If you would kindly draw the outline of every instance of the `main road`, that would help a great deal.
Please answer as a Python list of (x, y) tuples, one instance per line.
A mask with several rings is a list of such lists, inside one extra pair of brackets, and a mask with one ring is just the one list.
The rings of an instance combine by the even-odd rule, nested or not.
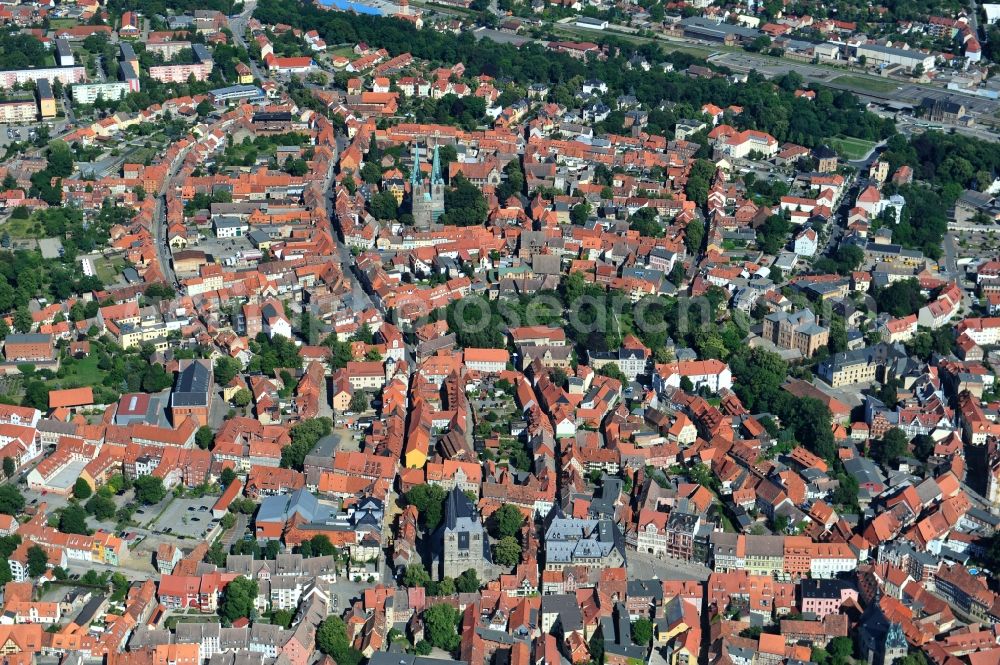
[(157, 259), (162, 273), (168, 284), (172, 287), (178, 287), (179, 283), (173, 268), (167, 243), (166, 204), (166, 195), (174, 179), (178, 173), (190, 148), (180, 151), (171, 165), (160, 191), (157, 193), (156, 208), (154, 213), (152, 233), (156, 250)]

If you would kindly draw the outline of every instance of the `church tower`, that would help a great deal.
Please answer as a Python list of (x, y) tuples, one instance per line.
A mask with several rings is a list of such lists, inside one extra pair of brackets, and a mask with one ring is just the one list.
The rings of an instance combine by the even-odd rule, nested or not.
[(432, 161), (432, 171), (429, 179), (424, 177), (421, 169), (420, 148), (415, 146), (414, 162), (411, 178), (411, 212), (413, 216), (415, 228), (428, 229), (444, 212), (444, 182), (441, 172), (439, 150), (435, 145)]

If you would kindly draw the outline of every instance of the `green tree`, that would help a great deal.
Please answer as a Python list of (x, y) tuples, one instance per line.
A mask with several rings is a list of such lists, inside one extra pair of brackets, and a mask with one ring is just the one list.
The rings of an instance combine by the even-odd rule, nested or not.
[(27, 561), (28, 575), (32, 578), (37, 578), (41, 576), (46, 572), (48, 561), (48, 557), (46, 551), (38, 545), (32, 545), (27, 551)]
[(290, 431), (291, 443), (282, 449), (281, 466), (301, 470), (304, 463), (305, 458), (320, 439), (332, 431), (333, 424), (329, 417), (322, 417), (302, 421), (293, 426)]
[(653, 637), (653, 624), (649, 619), (641, 618), (631, 623), (631, 638), (634, 643), (638, 645), (645, 646), (649, 645), (652, 641)]
[(442, 224), (458, 226), (480, 226), (485, 223), (488, 211), (488, 205), (481, 190), (464, 177), (458, 174), (453, 181), (453, 188), (445, 191), (444, 203), (446, 211), (439, 220)]
[(13, 458), (9, 456), (3, 457), (3, 472), (5, 477), (9, 478), (13, 476), (16, 471), (16, 464)]
[(761, 348), (744, 349), (731, 356), (729, 361), (735, 381), (737, 394), (746, 407), (754, 413), (769, 410), (771, 405), (788, 375), (788, 365), (779, 355)]
[(92, 489), (84, 478), (80, 477), (74, 482), (73, 493), (74, 497), (80, 500), (85, 500), (93, 494)]
[(459, 647), (460, 639), (456, 629), (459, 618), (459, 611), (450, 605), (440, 604), (429, 607), (424, 613), (425, 635), (431, 645), (449, 652), (455, 651)]
[(757, 233), (757, 239), (760, 249), (767, 254), (777, 254), (781, 249), (787, 240), (791, 227), (790, 221), (780, 214), (775, 214), (767, 217)]
[(48, 411), (48, 405), (50, 388), (43, 381), (33, 380), (26, 383), (24, 396), (22, 400), (22, 405), (38, 409), (42, 411)]
[(368, 161), (363, 166), (361, 170), (361, 176), (364, 182), (371, 184), (377, 184), (381, 182), (382, 178), (382, 169), (376, 162)]
[(828, 341), (828, 349), (831, 354), (841, 352), (847, 350), (847, 332), (845, 322), (843, 317), (835, 316), (831, 322), (830, 331)]
[(358, 665), (362, 659), (362, 654), (353, 648), (347, 634), (346, 626), (342, 618), (336, 615), (332, 615), (323, 620), (316, 632), (316, 647), (323, 653), (330, 656), (340, 665)]
[(196, 431), (195, 438), (196, 444), (202, 449), (206, 450), (211, 448), (214, 441), (215, 435), (213, 429), (207, 425), (203, 425)]
[(576, 205), (571, 209), (570, 214), (571, 223), (578, 226), (582, 226), (585, 225), (591, 214), (592, 210), (590, 204), (585, 201)]
[(222, 486), (227, 487), (237, 478), (237, 475), (233, 469), (229, 467), (225, 467), (220, 474), (220, 482)]
[(219, 615), (230, 622), (242, 618), (252, 618), (254, 611), (254, 605), (259, 591), (257, 581), (241, 576), (234, 579), (224, 588), (219, 608)]
[(100, 494), (94, 494), (86, 503), (84, 507), (87, 513), (102, 521), (109, 520), (114, 517), (116, 510), (116, 506), (113, 500)]
[(712, 162), (706, 159), (697, 159), (691, 168), (685, 188), (685, 192), (688, 199), (693, 201), (700, 206), (704, 206), (707, 201), (708, 192), (711, 184), (711, 181), (715, 174), (716, 168)]
[(461, 593), (474, 593), (480, 590), (481, 583), (475, 570), (470, 568), (464, 571), (455, 581), (455, 589)]
[(310, 169), (307, 161), (301, 158), (287, 159), (283, 165), (283, 170), (290, 175), (294, 177), (302, 177), (306, 175)]
[(370, 403), (368, 396), (363, 390), (356, 390), (352, 396), (349, 404), (349, 408), (352, 412), (361, 413), (368, 410)]
[(507, 567), (511, 567), (517, 565), (521, 558), (521, 547), (516, 538), (512, 536), (507, 536), (500, 539), (494, 547), (494, 561), (499, 565)]
[(413, 588), (426, 586), (430, 580), (430, 576), (424, 567), (419, 563), (410, 563), (407, 567), (404, 573), (403, 582), (405, 586)]
[(928, 435), (924, 434), (920, 434), (913, 439), (913, 453), (915, 458), (919, 460), (926, 460), (933, 454), (935, 443), (933, 439)]
[(207, 116), (214, 111), (214, 107), (210, 100), (207, 98), (200, 101), (196, 108), (196, 112), (199, 118), (203, 119)]
[(286, 629), (290, 628), (294, 619), (294, 613), (290, 610), (278, 610), (273, 613), (271, 621), (274, 624), (282, 627)]
[(649, 207), (643, 207), (638, 210), (629, 217), (629, 226), (643, 236), (657, 238), (663, 236), (665, 232), (658, 220), (658, 214), (655, 208)]
[(135, 495), (137, 500), (146, 505), (150, 505), (160, 502), (166, 495), (167, 491), (161, 478), (148, 475), (137, 478), (134, 482)]
[(516, 536), (520, 534), (521, 528), (525, 520), (524, 516), (518, 508), (512, 504), (505, 504), (492, 515), (492, 522), (494, 526), (494, 534), (497, 538), (501, 538), (509, 536)]
[(0, 514), (16, 515), (25, 507), (25, 500), (17, 488), (11, 485), (2, 485), (0, 488)]
[(214, 379), (216, 383), (222, 386), (228, 385), (236, 375), (240, 372), (241, 368), (239, 361), (229, 357), (223, 356), (214, 361)]
[(860, 266), (864, 259), (864, 251), (858, 246), (852, 243), (841, 244), (836, 253), (837, 262), (841, 265), (841, 272), (845, 274), (855, 270)]
[(33, 326), (33, 319), (30, 311), (25, 307), (21, 307), (16, 310), (13, 317), (13, 326), (16, 332), (24, 334), (30, 332)]
[(86, 523), (87, 514), (84, 508), (78, 504), (72, 503), (62, 509), (59, 513), (58, 530), (64, 533), (74, 534), (89, 535), (91, 532)]
[(240, 388), (233, 396), (231, 401), (233, 405), (242, 408), (248, 407), (252, 400), (252, 393), (246, 388)]
[(872, 456), (883, 465), (889, 464), (908, 454), (908, 438), (904, 432), (898, 428), (892, 428), (885, 433), (881, 439), (877, 441), (873, 447)]
[(831, 657), (836, 661), (846, 662), (851, 658), (853, 651), (853, 640), (849, 637), (837, 637), (832, 639), (826, 648)]
[(684, 237), (685, 246), (689, 254), (696, 256), (700, 253), (704, 241), (705, 231), (705, 225), (702, 220), (695, 218), (685, 226)]
[(309, 542), (313, 556), (336, 556), (338, 551), (332, 544), (327, 536), (321, 534), (313, 537)]
[(398, 204), (394, 195), (388, 191), (383, 191), (374, 195), (369, 202), (369, 208), (372, 214), (376, 219), (383, 220), (395, 220), (398, 216)]
[(52, 141), (49, 145), (46, 170), (51, 177), (62, 178), (72, 175), (74, 168), (74, 161), (72, 152), (68, 144), (64, 141)]
[(432, 532), (442, 520), (444, 503), (446, 496), (444, 491), (440, 486), (423, 484), (411, 488), (405, 495), (408, 503), (413, 505), (418, 509), (420, 518), (427, 532)]
[(893, 281), (889, 286), (875, 289), (874, 299), (880, 311), (886, 312), (895, 317), (903, 317), (917, 312), (926, 302), (926, 298), (922, 295), (919, 283), (915, 278)]
[(426, 587), (428, 595), (439, 596), (446, 596), (456, 594), (456, 584), (454, 579), (446, 576), (441, 581), (437, 582), (430, 581)]

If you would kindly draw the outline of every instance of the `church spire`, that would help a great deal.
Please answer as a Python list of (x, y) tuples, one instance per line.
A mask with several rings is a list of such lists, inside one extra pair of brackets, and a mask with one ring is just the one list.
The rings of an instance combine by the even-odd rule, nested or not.
[(410, 182), (412, 186), (416, 186), (420, 184), (422, 180), (422, 176), (420, 162), (420, 147), (417, 145), (414, 146), (414, 158), (413, 167), (411, 173)]
[(443, 179), (441, 173), (439, 151), (439, 147), (435, 145), (433, 156), (432, 166), (431, 183), (432, 185), (443, 184)]

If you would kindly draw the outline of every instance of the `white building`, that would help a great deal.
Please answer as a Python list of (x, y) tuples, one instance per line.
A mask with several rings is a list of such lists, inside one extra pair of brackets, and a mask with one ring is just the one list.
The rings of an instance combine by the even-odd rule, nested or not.
[(71, 86), (71, 91), (72, 99), (75, 104), (81, 104), (90, 105), (95, 103), (98, 99), (102, 98), (107, 101), (118, 101), (129, 93), (129, 84), (125, 82), (108, 82), (106, 83), (97, 83), (79, 84)]
[(816, 231), (811, 228), (806, 228), (797, 235), (794, 240), (793, 249), (796, 255), (809, 257), (814, 256), (817, 250), (817, 241), (818, 239)]
[(814, 551), (810, 561), (810, 576), (815, 579), (830, 579), (841, 573), (845, 573), (855, 570), (858, 562), (857, 557), (846, 543), (813, 543)]
[(935, 58), (933, 54), (924, 53), (915, 49), (901, 48), (876, 44), (860, 44), (855, 47), (855, 54), (857, 58), (865, 57), (867, 66), (881, 67), (889, 65), (899, 65), (914, 71), (919, 65), (926, 72), (933, 70), (935, 66)]
[(249, 225), (243, 218), (237, 217), (218, 217), (213, 220), (213, 229), (217, 238), (232, 238), (245, 236), (249, 230)]
[(464, 351), (463, 360), (467, 368), (473, 370), (483, 373), (494, 374), (498, 374), (505, 369), (509, 360), (509, 354), (506, 350), (500, 349), (489, 349), (469, 348)]
[(713, 392), (732, 388), (732, 374), (728, 365), (717, 359), (694, 361), (683, 361), (657, 365), (653, 374), (653, 386), (658, 392), (667, 387), (680, 388), (682, 376), (688, 378), (696, 391), (704, 386)]

